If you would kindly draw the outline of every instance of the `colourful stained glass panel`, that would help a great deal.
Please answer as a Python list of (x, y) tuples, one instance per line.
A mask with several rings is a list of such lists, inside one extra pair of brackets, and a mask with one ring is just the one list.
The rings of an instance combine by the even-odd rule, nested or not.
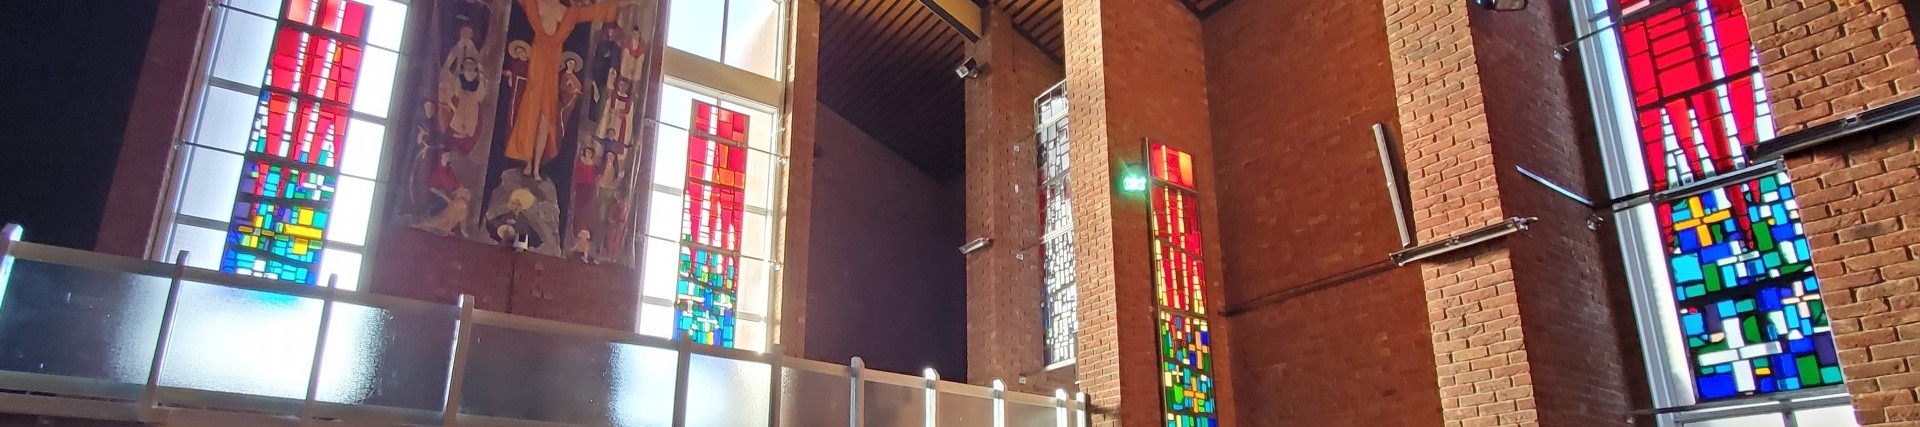
[(347, 129), (348, 113), (364, 44), (358, 37), (365, 32), (367, 6), (345, 0), (296, 0), (288, 2), (270, 53), (253, 130), (245, 149), (243, 167), (221, 265), (222, 271), (304, 284), (315, 283), (338, 176), (337, 168)]
[(1627, 60), (1626, 69), (1641, 144), (1652, 188), (1657, 191), (1733, 171), (1748, 164), (1743, 149), (1771, 136), (1770, 111), (1767, 106), (1757, 58), (1747, 34), (1747, 23), (1736, 0), (1696, 0), (1655, 12), (1623, 25), (1620, 34)]
[(734, 347), (736, 306), (744, 215), (747, 150), (742, 143), (747, 134), (748, 116), (703, 102), (694, 100), (688, 148), (688, 163), (681, 233), (682, 248), (679, 263), (679, 282), (677, 293), (676, 326), (683, 337), (698, 343), (723, 347)]
[(1202, 243), (1198, 221), (1198, 203), (1194, 188), (1192, 159), (1189, 154), (1161, 144), (1150, 143), (1148, 149), (1154, 182), (1150, 194), (1154, 288), (1157, 296), (1163, 396), (1165, 420), (1169, 427), (1200, 426), (1215, 426), (1215, 386), (1212, 370), (1211, 338), (1206, 317), (1204, 268), (1200, 256)]
[(1049, 365), (1074, 360), (1077, 353), (1078, 312), (1073, 231), (1074, 224), (1069, 183), (1068, 122), (1065, 114), (1066, 92), (1062, 83), (1036, 99), (1037, 138), (1041, 205), (1043, 249), (1042, 255), (1044, 298), (1041, 305), (1045, 324), (1045, 360)]

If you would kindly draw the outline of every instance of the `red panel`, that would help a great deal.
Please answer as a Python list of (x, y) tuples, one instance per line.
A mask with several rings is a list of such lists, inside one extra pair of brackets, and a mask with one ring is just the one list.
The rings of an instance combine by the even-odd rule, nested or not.
[(1746, 163), (1739, 153), (1744, 147), (1760, 142), (1757, 130), (1758, 102), (1765, 101), (1756, 95), (1755, 60), (1744, 17), (1736, 0), (1711, 0), (1704, 11), (1698, 8), (1703, 3), (1689, 2), (1652, 12), (1622, 26), (1621, 39), (1627, 60), (1625, 66), (1635, 109), (1641, 143), (1653, 189), (1660, 190), (1737, 169)]

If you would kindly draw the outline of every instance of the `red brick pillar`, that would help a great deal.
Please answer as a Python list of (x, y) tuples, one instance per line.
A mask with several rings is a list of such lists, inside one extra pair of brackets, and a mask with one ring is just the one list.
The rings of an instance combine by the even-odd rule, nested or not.
[(776, 239), (783, 247), (784, 264), (777, 298), (775, 339), (784, 354), (791, 357), (803, 357), (807, 330), (807, 302), (810, 230), (812, 206), (812, 191), (817, 103), (817, 66), (820, 32), (820, 14), (818, 0), (798, 0), (791, 2), (793, 44), (789, 47), (791, 72), (789, 81), (788, 104), (784, 106), (789, 157), (783, 233)]
[[(1145, 194), (1120, 192), (1120, 178), (1130, 166), (1144, 176), (1144, 141), (1149, 138), (1193, 154), (1200, 196), (1200, 210), (1210, 278), (1210, 313), (1221, 309), (1218, 232), (1215, 219), (1213, 167), (1200, 21), (1178, 0), (1066, 0), (1064, 7), (1067, 88), (1069, 95), (1071, 182), (1080, 308), (1078, 374), (1081, 388), (1092, 397), (1095, 426), (1164, 426), (1157, 349), (1156, 310), (1149, 267), (1148, 215)], [(1222, 318), (1214, 317), (1215, 379), (1228, 378)], [(1223, 380), (1217, 387), (1220, 408), (1232, 408), (1230, 385)], [(1232, 425), (1231, 410), (1219, 410), (1222, 425)]]
[[(1858, 421), (1864, 426), (1911, 425), (1920, 421), (1920, 127), (1906, 123), (1832, 142), (1787, 157), (1788, 170), (1801, 204), (1801, 211), (1843, 371)], [(1896, 0), (1830, 0), (1788, 1), (1744, 0), (1756, 49), (1760, 52), (1773, 110), (1783, 136), (1920, 93), (1920, 67), (1906, 11)]]
[(195, 78), (195, 67), (200, 61), (201, 35), (208, 24), (208, 10), (214, 3), (208, 0), (163, 0), (156, 9), (155, 21), (129, 115), (124, 139), (115, 165), (95, 250), (116, 255), (144, 258), (160, 223), (158, 216), (168, 189), (172, 154)]
[(1063, 67), (1017, 33), (1010, 18), (996, 8), (985, 8), (989, 14), (982, 38), (966, 51), (985, 68), (980, 76), (966, 80), (966, 147), (965, 192), (967, 215), (965, 239), (991, 238), (991, 245), (967, 255), (968, 377), (975, 384), (988, 384), (1002, 378), (1010, 390), (1050, 395), (1055, 388), (1075, 389), (1072, 368), (1045, 371), (1041, 228), (1039, 175), (1033, 102), (1036, 96), (1064, 78)]
[(1629, 397), (1645, 389), (1629, 377), (1644, 372), (1627, 344), (1632, 323), (1623, 280), (1610, 273), (1607, 260), (1620, 257), (1612, 242), (1586, 226), (1591, 209), (1517, 173), (1522, 166), (1579, 194), (1604, 195), (1586, 102), (1577, 61), (1561, 61), (1552, 55), (1556, 42), (1573, 37), (1566, 3), (1534, 1), (1523, 11), (1490, 12), (1449, 0), (1386, 0), (1385, 9), (1404, 153), (1419, 243), (1433, 242), (1512, 217), (1539, 217), (1529, 231), (1420, 261), (1444, 420), (1446, 426), (1541, 425), (1626, 426), (1633, 406)]

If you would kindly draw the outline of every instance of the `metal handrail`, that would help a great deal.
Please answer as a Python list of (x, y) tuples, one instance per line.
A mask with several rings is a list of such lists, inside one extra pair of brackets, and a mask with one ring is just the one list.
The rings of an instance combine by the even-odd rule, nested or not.
[[(1053, 408), (1060, 416), (1056, 427), (1085, 426), (1088, 411), (1084, 392), (1069, 400), (1064, 389), (1051, 396), (1007, 392), (997, 379), (993, 388), (938, 380), (937, 371), (918, 376), (869, 370), (857, 356), (846, 366), (780, 355), (778, 345), (766, 353), (691, 344), (688, 340), (671, 340), (634, 333), (476, 309), (473, 297), (462, 294), (459, 305), (451, 306), (333, 288), (298, 285), (186, 266), (186, 252), (169, 263), (21, 242), (19, 226), (10, 224), (0, 232), (0, 290), (11, 281), (10, 268), (16, 259), (58, 265), (168, 279), (167, 301), (145, 384), (22, 372), (0, 371), (0, 387), (47, 394), (30, 398), (0, 398), (0, 411), (72, 415), (74, 407), (101, 406), (100, 410), (85, 412), (106, 419), (161, 422), (184, 411), (235, 411), (272, 414), (252, 416), (295, 417), (301, 420), (336, 419), (408, 424), (473, 425), (545, 426), (556, 423), (463, 414), (461, 408), (475, 325), (510, 329), (548, 335), (676, 351), (674, 425), (686, 425), (688, 416), (688, 391), (695, 376), (689, 371), (692, 356), (765, 364), (770, 388), (766, 404), (768, 425), (780, 425), (784, 400), (806, 397), (783, 395), (783, 370), (812, 372), (848, 379), (849, 427), (863, 426), (866, 382), (921, 388), (926, 391), (928, 409), (942, 395), (992, 398), (996, 417), (1003, 417), (1006, 403)], [(165, 386), (160, 384), (181, 285), (187, 282), (312, 299), (322, 304), (311, 364), (307, 372), (304, 399), (273, 397)], [(346, 303), (411, 315), (422, 315), (456, 321), (440, 411), (335, 403), (318, 400), (318, 387), (335, 303)], [(923, 413), (931, 423), (936, 412), (930, 408)], [(89, 396), (49, 401), (60, 396)], [(120, 397), (138, 393), (133, 402)]]

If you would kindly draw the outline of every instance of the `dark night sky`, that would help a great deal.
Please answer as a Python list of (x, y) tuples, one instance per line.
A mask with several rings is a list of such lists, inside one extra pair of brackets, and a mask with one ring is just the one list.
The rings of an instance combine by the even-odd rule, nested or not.
[(0, 221), (24, 224), (30, 241), (91, 249), (104, 203), (157, 4), (151, 0), (26, 0), (0, 2)]

